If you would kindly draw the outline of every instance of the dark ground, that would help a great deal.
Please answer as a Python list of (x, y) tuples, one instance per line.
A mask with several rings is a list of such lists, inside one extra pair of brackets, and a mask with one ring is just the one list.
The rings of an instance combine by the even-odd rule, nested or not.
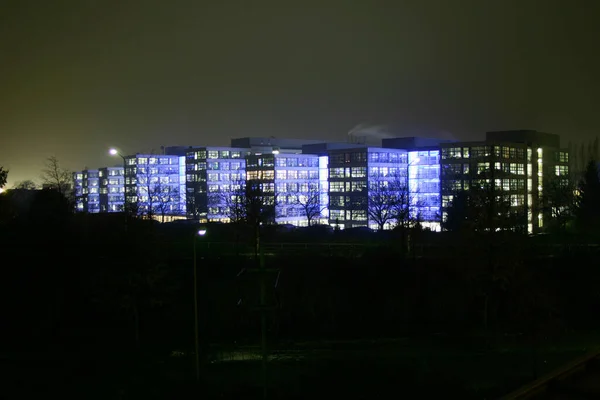
[[(272, 350), (268, 370), (269, 398), (282, 399), (335, 397), (349, 399), (396, 398), (400, 395), (410, 395), (416, 398), (451, 398), (473, 399), (496, 398), (533, 379), (534, 374), (542, 375), (587, 351), (595, 340), (595, 335), (589, 334), (543, 343), (535, 354), (526, 346), (503, 339), (492, 344), (476, 338), (464, 339), (437, 336), (429, 338), (364, 341), (308, 342), (282, 345)], [(118, 357), (108, 349), (102, 352), (102, 344), (89, 344), (67, 353), (59, 347), (52, 349), (36, 349), (3, 355), (4, 385), (2, 399), (13, 399), (49, 397), (55, 398), (116, 399), (168, 399), (197, 394), (205, 398), (262, 398), (260, 353), (257, 347), (232, 348), (213, 351), (212, 360), (203, 366), (201, 384), (194, 382), (193, 356), (175, 351), (168, 354), (150, 356)], [(534, 372), (534, 359), (537, 367)]]

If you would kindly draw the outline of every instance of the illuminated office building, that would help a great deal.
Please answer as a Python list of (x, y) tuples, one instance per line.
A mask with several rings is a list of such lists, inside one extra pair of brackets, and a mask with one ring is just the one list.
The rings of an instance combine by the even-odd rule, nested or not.
[(447, 211), (458, 192), (470, 190), (474, 187), (490, 190), (494, 195), (494, 201), (501, 199), (510, 205), (511, 212), (522, 216), (520, 227), (533, 234), (543, 230), (545, 220), (549, 217), (543, 194), (545, 183), (554, 178), (568, 182), (568, 152), (560, 147), (560, 139), (558, 135), (532, 131), (512, 131), (488, 132), (484, 142), (466, 142), (444, 143), (441, 148), (442, 188), (442, 201), (443, 219), (447, 219)]
[(413, 220), (418, 221), (424, 227), (436, 231), (441, 230), (441, 207), (440, 184), (440, 150), (436, 149), (434, 150), (417, 150), (408, 152), (408, 170), (410, 214)]
[(142, 215), (151, 215), (155, 217), (162, 217), (167, 216), (171, 219), (186, 216), (185, 189), (185, 157), (174, 155), (140, 154), (125, 157), (126, 168), (125, 173), (125, 199), (127, 207), (134, 207), (136, 212)]
[[(354, 147), (345, 149), (333, 149), (329, 151), (328, 165), (329, 169), (329, 224), (341, 228), (367, 227), (377, 229), (379, 225), (369, 215), (369, 211), (377, 207), (375, 196), (371, 195), (378, 191), (395, 185), (398, 192), (405, 191), (408, 184), (407, 166), (408, 162), (408, 155), (407, 150), (370, 147)], [(394, 225), (395, 221), (391, 219), (385, 224), (384, 228), (390, 228)]]
[(297, 226), (308, 226), (310, 220), (311, 225), (323, 223), (327, 221), (327, 157), (311, 154), (291, 153), (280, 153), (278, 149), (265, 154), (252, 154), (247, 156), (246, 173), (247, 185), (253, 185), (265, 198), (265, 203), (274, 205), (274, 222), (281, 224), (289, 224)]
[(100, 212), (99, 199), (99, 170), (89, 170), (84, 170), (73, 173), (74, 184), (73, 182), (75, 201), (75, 210), (79, 212), (96, 213)]
[(73, 179), (73, 190), (75, 205), (75, 212), (85, 212), (84, 202), (83, 185), (83, 171), (77, 171), (72, 173)]
[(239, 192), (245, 183), (246, 157), (249, 153), (249, 149), (228, 147), (202, 147), (187, 151), (185, 159), (186, 165), (185, 177), (186, 185), (186, 194), (187, 214), (188, 218), (202, 221), (229, 222), (230, 217), (229, 212), (230, 201), (233, 194)]
[(99, 212), (122, 212), (125, 198), (124, 175), (124, 167), (105, 167), (99, 169)]

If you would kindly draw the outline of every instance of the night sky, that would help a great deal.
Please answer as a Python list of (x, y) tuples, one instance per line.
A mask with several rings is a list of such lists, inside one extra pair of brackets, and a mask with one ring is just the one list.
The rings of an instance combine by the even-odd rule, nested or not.
[(480, 139), (487, 130), (528, 128), (561, 134), (564, 142), (589, 138), (599, 133), (600, 51), (600, 0), (466, 0), (320, 1), (80, 0), (3, 0), (0, 17), (0, 164), (10, 168), (9, 186), (22, 179), (37, 179), (45, 157), (55, 155), (70, 169), (92, 168), (119, 163), (106, 155), (108, 147), (114, 145), (129, 153), (159, 150), (161, 145), (228, 145), (230, 137), (267, 136), (345, 140), (349, 130), (359, 123), (384, 124), (397, 136), (424, 134), (463, 139)]

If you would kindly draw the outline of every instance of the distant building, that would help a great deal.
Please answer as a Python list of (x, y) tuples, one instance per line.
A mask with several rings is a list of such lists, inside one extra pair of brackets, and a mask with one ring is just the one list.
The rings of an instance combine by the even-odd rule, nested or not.
[(75, 209), (77, 212), (96, 213), (100, 212), (99, 195), (99, 170), (85, 170), (76, 172), (73, 173), (73, 188), (75, 203)]
[(173, 155), (137, 154), (125, 157), (125, 203), (127, 207), (135, 207), (135, 211), (142, 215), (150, 215), (157, 218), (167, 216), (171, 219), (184, 217), (186, 213), (185, 192), (185, 157)]
[(188, 218), (203, 221), (229, 222), (228, 198), (233, 193), (240, 190), (245, 183), (246, 156), (250, 153), (247, 148), (220, 147), (204, 147), (186, 151), (186, 169), (185, 175), (186, 187), (186, 209)]
[(99, 169), (100, 187), (99, 196), (100, 212), (123, 212), (123, 209), (125, 197), (124, 176), (124, 167), (105, 167)]
[(513, 212), (523, 214), (522, 224), (531, 234), (543, 230), (545, 220), (550, 217), (545, 211), (543, 192), (545, 183), (552, 177), (563, 177), (568, 180), (568, 152), (560, 147), (560, 139), (557, 135), (528, 130), (488, 132), (484, 142), (466, 142), (446, 143), (441, 145), (442, 187), (442, 201), (443, 219), (447, 219), (447, 211), (456, 193), (475, 187), (488, 188), (504, 200), (508, 200)]
[[(386, 187), (396, 181), (403, 187), (398, 190), (404, 190), (408, 185), (407, 167), (408, 163), (408, 154), (406, 150), (398, 149), (389, 149), (363, 146), (329, 151), (328, 161), (329, 173), (329, 224), (343, 228), (366, 227), (377, 229), (377, 223), (368, 217), (370, 204), (373, 200), (369, 195), (369, 190), (379, 186)], [(391, 228), (394, 221), (389, 221), (385, 228)]]
[(75, 212), (86, 212), (84, 204), (85, 204), (84, 198), (83, 187), (83, 171), (77, 171), (73, 173), (73, 189), (75, 205)]
[[(138, 154), (125, 157), (126, 168), (112, 167), (76, 172), (73, 176), (76, 210), (86, 212), (113, 212), (122, 210), (124, 206), (136, 205), (140, 212), (206, 221), (230, 222), (231, 202), (248, 185), (258, 188), (275, 205), (274, 222), (303, 226), (307, 224), (305, 203), (312, 198), (319, 212), (312, 222), (325, 223), (342, 228), (365, 227), (376, 229), (382, 225), (372, 216), (377, 196), (383, 189), (404, 199), (402, 204), (413, 222), (417, 221), (423, 226), (437, 231), (447, 218), (449, 209), (457, 194), (475, 187), (491, 189), (495, 199), (502, 198), (510, 203), (511, 212), (523, 214), (522, 226), (532, 233), (543, 231), (545, 220), (550, 217), (545, 206), (544, 188), (551, 179), (569, 180), (569, 153), (562, 149), (557, 135), (528, 130), (488, 132), (484, 141), (465, 142), (419, 137), (384, 138), (381, 147), (352, 143), (312, 140), (251, 137), (231, 139), (231, 147), (206, 147), (172, 146), (162, 148), (162, 154)], [(398, 221), (390, 219), (383, 224), (384, 229), (393, 228)]]
[(274, 204), (274, 218), (276, 223), (300, 226), (307, 226), (309, 218), (312, 224), (327, 222), (328, 207), (327, 188), (327, 156), (320, 157), (312, 154), (290, 153), (280, 153), (276, 151), (269, 154), (252, 154), (247, 156), (246, 173), (246, 185), (255, 185), (267, 199), (268, 204)]

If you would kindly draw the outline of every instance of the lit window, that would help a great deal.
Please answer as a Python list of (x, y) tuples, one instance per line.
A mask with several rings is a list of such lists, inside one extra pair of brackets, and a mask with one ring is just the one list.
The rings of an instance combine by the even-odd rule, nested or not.
[(351, 174), (352, 178), (362, 178), (366, 177), (366, 168), (364, 167), (354, 167), (350, 170), (352, 171)]
[(308, 171), (306, 170), (302, 170), (298, 171), (298, 179), (308, 180)]
[(485, 162), (481, 163), (478, 163), (477, 166), (477, 173), (480, 174), (484, 173), (489, 171), (490, 167), (490, 166), (489, 162)]
[(360, 192), (366, 189), (366, 185), (367, 186), (365, 181), (360, 181), (356, 182), (352, 182), (351, 184), (351, 189), (354, 192)]
[(351, 219), (355, 221), (366, 221), (367, 219), (367, 212), (364, 210), (352, 210), (351, 213)]
[(345, 190), (345, 183), (343, 182), (330, 182), (330, 192), (344, 192)]
[(247, 171), (246, 175), (247, 175), (246, 179), (249, 180), (254, 180), (258, 179), (258, 171)]

